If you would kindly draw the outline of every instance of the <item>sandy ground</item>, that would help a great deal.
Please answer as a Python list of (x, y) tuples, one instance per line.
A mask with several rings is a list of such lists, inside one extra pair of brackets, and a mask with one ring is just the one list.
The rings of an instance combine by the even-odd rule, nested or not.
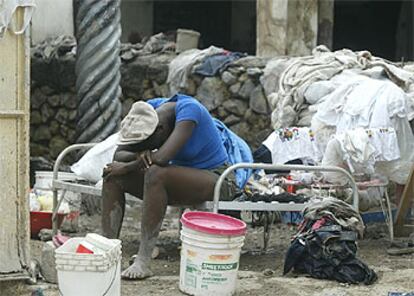
[[(273, 226), (272, 234), (269, 248), (267, 254), (259, 254), (255, 251), (260, 248), (263, 234), (261, 228), (249, 229), (240, 263), (238, 286), (236, 295), (269, 295), (309, 296), (313, 295), (324, 296), (347, 296), (388, 295), (389, 291), (409, 292), (414, 291), (414, 255), (396, 256), (387, 256), (386, 249), (389, 245), (384, 225), (368, 225), (365, 239), (359, 242), (359, 257), (378, 273), (379, 280), (371, 286), (359, 285), (345, 285), (332, 281), (318, 280), (302, 275), (294, 275), (282, 276), (284, 255), (289, 245), (289, 240), (296, 227), (279, 224)], [(178, 289), (180, 261), (179, 254), (180, 242), (178, 232), (178, 225), (176, 215), (171, 214), (163, 225), (158, 244), (160, 251), (159, 257), (153, 261), (152, 269), (157, 276), (141, 281), (122, 281), (122, 295), (155, 295), (164, 296), (184, 295)], [(123, 247), (123, 267), (128, 266), (128, 259), (136, 252), (139, 245), (139, 216), (136, 208), (130, 208), (124, 223), (122, 235)], [(0, 284), (0, 295), (30, 295), (34, 289), (42, 288), (45, 296), (59, 296), (57, 286), (40, 281), (37, 285), (31, 286), (21, 284), (17, 287), (9, 284)], [(99, 228), (97, 216), (80, 221), (88, 227), (82, 227), (83, 232), (94, 231)], [(32, 240), (32, 258), (39, 258), (43, 242)]]

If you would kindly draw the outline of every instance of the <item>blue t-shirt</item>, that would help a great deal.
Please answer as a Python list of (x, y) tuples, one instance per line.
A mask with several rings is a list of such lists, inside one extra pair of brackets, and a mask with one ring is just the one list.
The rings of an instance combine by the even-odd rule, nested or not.
[(176, 102), (175, 112), (176, 118), (176, 123), (183, 121), (194, 121), (195, 127), (191, 136), (183, 147), (177, 154), (171, 163), (176, 165), (204, 169), (212, 169), (220, 166), (227, 161), (227, 154), (218, 130), (216, 127), (212, 117), (204, 106), (194, 98), (186, 95), (178, 94), (169, 99), (163, 98), (150, 99), (146, 102), (150, 104), (156, 109), (161, 105), (167, 102)]

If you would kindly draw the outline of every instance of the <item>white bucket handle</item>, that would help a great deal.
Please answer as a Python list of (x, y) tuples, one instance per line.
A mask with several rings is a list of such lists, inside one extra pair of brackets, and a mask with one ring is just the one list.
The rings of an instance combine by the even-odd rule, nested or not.
[[(112, 287), (115, 281), (116, 273), (117, 275), (118, 266), (120, 262), (120, 260), (118, 260), (114, 270), (111, 282), (108, 287), (102, 295), (102, 296), (106, 296), (109, 291)], [(58, 288), (59, 290), (60, 296), (64, 296), (59, 287), (59, 286), (58, 284)]]

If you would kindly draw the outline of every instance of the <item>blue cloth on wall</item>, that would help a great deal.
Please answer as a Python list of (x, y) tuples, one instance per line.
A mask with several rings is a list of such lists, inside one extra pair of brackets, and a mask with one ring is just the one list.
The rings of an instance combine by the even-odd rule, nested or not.
[[(215, 123), (220, 133), (224, 145), (228, 155), (228, 161), (231, 165), (243, 162), (249, 163), (253, 163), (253, 158), (252, 153), (247, 143), (233, 132), (219, 120), (214, 118)], [(243, 188), (252, 173), (252, 169), (239, 169), (235, 171), (236, 181), (239, 188)]]
[(194, 73), (205, 76), (215, 76), (218, 72), (223, 70), (232, 62), (246, 56), (246, 54), (238, 52), (225, 52), (209, 56), (206, 58), (204, 60), (200, 65), (195, 68)]

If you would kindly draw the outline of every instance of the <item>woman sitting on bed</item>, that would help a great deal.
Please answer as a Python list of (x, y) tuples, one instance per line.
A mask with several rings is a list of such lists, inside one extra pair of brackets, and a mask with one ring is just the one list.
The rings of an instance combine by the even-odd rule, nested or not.
[[(141, 241), (135, 262), (121, 274), (126, 279), (141, 279), (151, 276), (150, 264), (151, 254), (155, 246), (167, 205), (195, 205), (213, 199), (213, 189), (219, 176), (229, 164), (235, 162), (224, 145), (226, 140), (236, 140), (236, 147), (241, 147), (241, 154), (246, 157), (238, 161), (252, 160), (251, 154), (246, 144), (211, 116), (205, 107), (192, 97), (181, 95), (176, 95), (169, 99), (157, 99), (135, 103), (122, 122), (118, 146), (113, 162), (104, 169), (102, 225), (104, 235), (110, 238), (115, 238), (119, 236), (125, 209), (125, 191), (143, 200), (143, 212), (141, 224)], [(230, 200), (239, 186), (243, 186), (242, 182), (237, 182), (235, 175), (230, 174), (221, 191), (220, 200)], [(232, 139), (223, 139), (223, 135), (229, 135)]]

